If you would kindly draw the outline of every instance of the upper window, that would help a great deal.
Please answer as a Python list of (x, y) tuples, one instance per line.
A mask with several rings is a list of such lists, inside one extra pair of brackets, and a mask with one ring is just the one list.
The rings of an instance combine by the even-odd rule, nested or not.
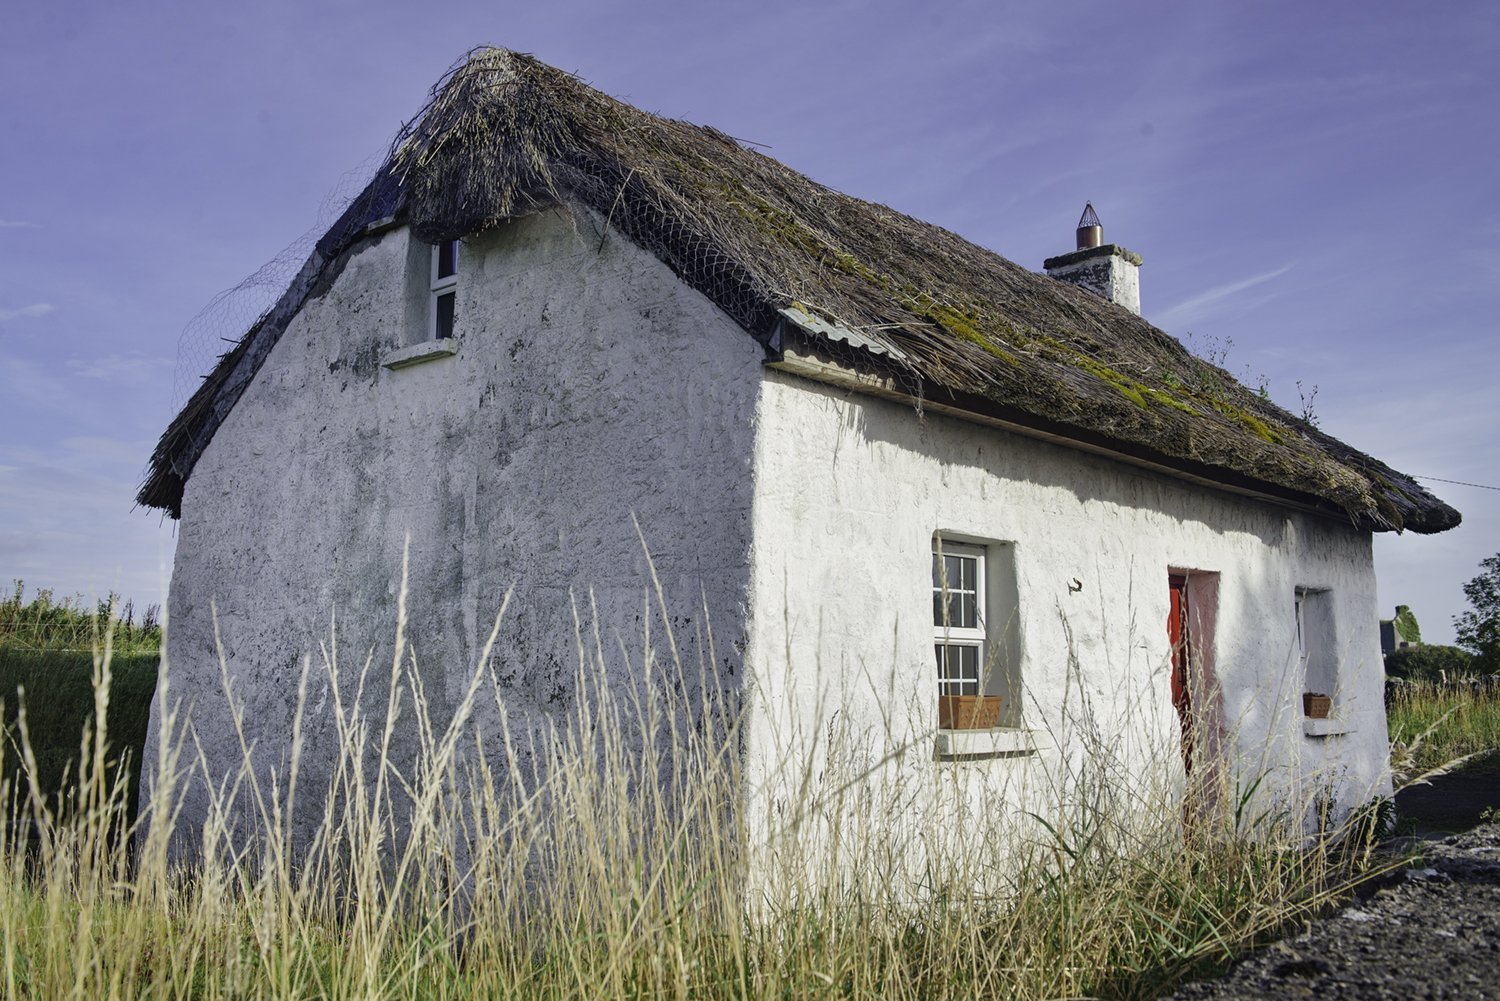
[(1021, 726), (1019, 608), (1012, 543), (956, 542), (935, 534), (932, 549), (932, 603), (934, 648), (937, 673), (938, 727), (944, 730)]
[(458, 279), (459, 240), (452, 240), (433, 246), (432, 253), (430, 294), (431, 336), (437, 340), (453, 337)]

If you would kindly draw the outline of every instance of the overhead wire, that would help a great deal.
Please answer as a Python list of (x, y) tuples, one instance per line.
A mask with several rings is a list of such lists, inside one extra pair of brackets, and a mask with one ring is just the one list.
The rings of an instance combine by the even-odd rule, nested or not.
[(1500, 486), (1495, 486), (1441, 478), (1436, 477), (1411, 474), (1413, 479), (1423, 480), (1483, 489), (1500, 491)]

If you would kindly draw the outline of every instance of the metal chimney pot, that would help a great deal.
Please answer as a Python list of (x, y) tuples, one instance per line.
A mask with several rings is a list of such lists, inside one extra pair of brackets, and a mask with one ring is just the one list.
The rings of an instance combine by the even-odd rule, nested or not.
[(1080, 218), (1076, 232), (1077, 249), (1081, 250), (1098, 247), (1103, 244), (1102, 225), (1091, 203), (1087, 201), (1085, 209)]

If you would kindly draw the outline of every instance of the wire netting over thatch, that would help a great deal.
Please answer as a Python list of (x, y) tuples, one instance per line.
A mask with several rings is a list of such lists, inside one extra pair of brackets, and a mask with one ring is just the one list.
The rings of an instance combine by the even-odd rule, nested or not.
[(1037, 426), (1186, 471), (1345, 512), (1363, 528), (1433, 532), (1456, 526), (1460, 515), (1414, 482), (1263, 399), (1144, 320), (1071, 285), (1026, 270), (943, 229), (824, 187), (713, 129), (657, 117), (628, 106), (527, 55), (481, 48), (439, 82), (423, 112), (401, 132), (374, 179), (321, 241), (283, 298), (223, 358), (167, 430), (158, 446), (138, 500), (179, 515), (183, 483), (212, 434), (300, 305), (331, 279), (370, 223), (392, 215), (429, 243), (463, 237), (545, 206), (573, 200), (594, 208), (619, 232), (653, 253), (762, 342), (769, 342), (781, 309), (794, 305), (891, 350), (878, 357), (847, 342), (824, 345), (847, 366), (889, 368), (899, 358), (899, 378), (918, 398), (977, 397)]

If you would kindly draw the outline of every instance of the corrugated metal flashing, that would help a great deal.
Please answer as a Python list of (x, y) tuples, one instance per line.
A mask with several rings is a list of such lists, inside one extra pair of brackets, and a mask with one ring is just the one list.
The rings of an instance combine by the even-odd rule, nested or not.
[(873, 354), (886, 356), (898, 361), (907, 362), (907, 356), (898, 348), (878, 338), (827, 321), (795, 305), (778, 311), (782, 317), (804, 331), (831, 341), (844, 343)]

